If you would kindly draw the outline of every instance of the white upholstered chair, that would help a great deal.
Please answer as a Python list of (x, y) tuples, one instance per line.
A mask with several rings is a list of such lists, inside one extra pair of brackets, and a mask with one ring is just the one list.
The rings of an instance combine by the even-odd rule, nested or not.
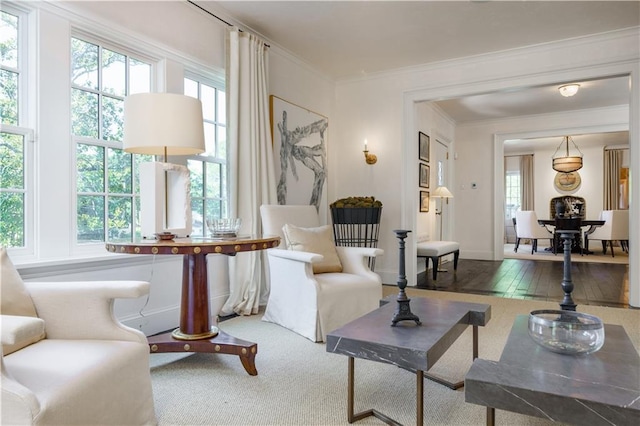
[(553, 234), (544, 227), (538, 224), (538, 219), (535, 211), (516, 211), (516, 232), (517, 238), (514, 252), (518, 250), (520, 239), (528, 239), (532, 240), (532, 255), (537, 249), (539, 239), (548, 239), (551, 241), (553, 238)]
[(125, 326), (116, 320), (113, 314), (113, 298), (136, 298), (149, 293), (149, 283), (136, 281), (66, 282), (23, 282), (8, 258), (4, 249), (0, 247), (0, 282), (2, 297), (1, 415), (0, 425), (137, 425), (156, 424), (149, 365), (149, 348), (146, 337), (142, 332)]
[(609, 243), (612, 257), (614, 257), (614, 252), (613, 241), (619, 241), (623, 251), (627, 246), (629, 238), (629, 210), (606, 210), (601, 212), (600, 219), (605, 221), (604, 225), (595, 229), (595, 231), (585, 236), (586, 238), (585, 244), (587, 249), (590, 240), (601, 240), (603, 250), (603, 254), (606, 254), (607, 248), (607, 243)]
[[(270, 285), (269, 297), (263, 320), (281, 325), (315, 342), (325, 341), (327, 333), (377, 308), (382, 296), (381, 278), (369, 269), (366, 259), (383, 254), (381, 249), (360, 247), (335, 247), (331, 238), (331, 226), (321, 227), (315, 206), (275, 205), (261, 205), (261, 214), (264, 236), (278, 235), (282, 239), (280, 247), (267, 250)], [(342, 271), (334, 270), (335, 262), (328, 266), (335, 250)], [(333, 272), (313, 273), (320, 267)], [(293, 247), (287, 250), (287, 238)], [(283, 228), (288, 230), (286, 237)], [(312, 251), (303, 251), (306, 247)]]

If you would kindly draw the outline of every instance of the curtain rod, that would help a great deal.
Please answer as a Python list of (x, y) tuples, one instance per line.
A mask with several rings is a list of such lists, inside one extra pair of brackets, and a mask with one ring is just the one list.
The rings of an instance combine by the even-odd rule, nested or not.
[[(228, 25), (229, 26), (234, 26), (234, 25), (221, 18), (209, 11), (190, 0), (187, 0), (188, 3), (198, 8), (211, 16)], [(266, 42), (265, 45), (268, 48), (272, 47), (268, 44)], [(238, 28), (238, 32), (243, 32), (243, 30)]]

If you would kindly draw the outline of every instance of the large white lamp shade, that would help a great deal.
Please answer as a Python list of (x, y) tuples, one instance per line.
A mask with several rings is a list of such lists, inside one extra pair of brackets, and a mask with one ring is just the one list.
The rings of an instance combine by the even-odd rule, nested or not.
[(139, 168), (140, 194), (140, 224), (142, 236), (147, 239), (156, 236), (160, 233), (178, 236), (188, 236), (192, 229), (192, 221), (189, 172), (185, 166), (166, 163), (168, 155), (191, 155), (205, 152), (202, 106), (200, 100), (180, 94), (162, 93), (143, 93), (131, 95), (125, 98), (124, 107), (124, 128), (123, 149), (127, 152), (138, 154), (163, 155), (163, 162), (142, 163)]
[(185, 95), (168, 93), (141, 93), (127, 96), (124, 103), (124, 130), (123, 147), (126, 152), (140, 154), (163, 155), (190, 155), (205, 152), (202, 106), (200, 100)]

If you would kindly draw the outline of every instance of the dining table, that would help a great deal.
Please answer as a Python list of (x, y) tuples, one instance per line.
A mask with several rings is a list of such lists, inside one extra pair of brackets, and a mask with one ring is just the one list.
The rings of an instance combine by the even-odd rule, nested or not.
[[(584, 219), (580, 221), (580, 228), (585, 229), (582, 233), (584, 239), (587, 239), (589, 235), (593, 233), (597, 228), (605, 224), (605, 220), (588, 220)], [(538, 219), (538, 224), (547, 228), (551, 232), (555, 235), (556, 220), (561, 220), (562, 222), (563, 218), (559, 218), (555, 219)], [(572, 247), (572, 251), (576, 250), (584, 254), (593, 254), (593, 252), (584, 250), (584, 247), (586, 247), (581, 240), (576, 239), (574, 242), (574, 247)], [(566, 219), (575, 219), (570, 217), (569, 217)], [(549, 250), (553, 250), (552, 246)], [(554, 245), (555, 243), (555, 237), (554, 239)]]

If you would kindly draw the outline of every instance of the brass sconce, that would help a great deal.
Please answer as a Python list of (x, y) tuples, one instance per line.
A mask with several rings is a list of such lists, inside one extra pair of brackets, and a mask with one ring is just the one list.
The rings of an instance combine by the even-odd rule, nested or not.
[(365, 138), (364, 147), (364, 154), (366, 163), (370, 165), (376, 164), (377, 160), (377, 156), (373, 154), (369, 154), (369, 153), (367, 145), (367, 141)]

